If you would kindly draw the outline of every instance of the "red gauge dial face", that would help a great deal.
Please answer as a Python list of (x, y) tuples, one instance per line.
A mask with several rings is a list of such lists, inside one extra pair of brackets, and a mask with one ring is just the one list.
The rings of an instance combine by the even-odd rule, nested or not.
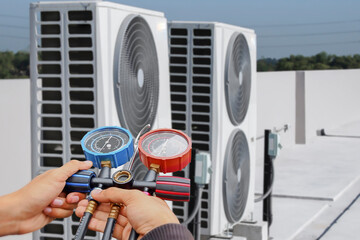
[(151, 155), (155, 157), (159, 157), (164, 158), (169, 157), (173, 157), (183, 153), (188, 149), (189, 144), (186, 138), (179, 134), (175, 132), (167, 131), (163, 131), (161, 132), (156, 132), (145, 137), (142, 142), (141, 146), (144, 151)]

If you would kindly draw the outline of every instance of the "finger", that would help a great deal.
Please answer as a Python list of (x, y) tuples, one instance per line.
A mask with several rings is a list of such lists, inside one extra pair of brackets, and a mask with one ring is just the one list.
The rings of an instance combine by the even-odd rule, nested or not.
[(119, 239), (121, 239), (124, 229), (124, 227), (118, 224), (115, 224), (114, 230), (113, 233), (113, 237)]
[(61, 167), (56, 170), (57, 174), (58, 175), (60, 179), (58, 180), (62, 181), (65, 181), (71, 176), (75, 173), (80, 170), (84, 170), (88, 169), (92, 166), (92, 162), (90, 161), (85, 161), (71, 160), (71, 161), (67, 163)]
[(104, 232), (105, 227), (106, 223), (104, 220), (95, 218), (92, 218), (89, 223), (88, 228), (94, 231), (99, 232)]
[[(94, 212), (93, 217), (99, 220), (105, 221), (106, 222), (109, 216), (109, 212), (107, 211), (98, 211), (98, 210)], [(118, 218), (116, 219), (117, 223), (118, 224), (123, 227), (125, 227), (128, 222), (127, 218), (119, 214)]]
[(122, 234), (123, 239), (129, 239), (132, 228), (131, 224), (129, 222), (125, 227), (123, 231), (123, 236)]
[[(82, 217), (88, 205), (88, 201), (82, 200), (78, 205), (75, 212), (77, 216)], [(101, 211), (108, 213), (109, 213), (111, 208), (109, 203), (101, 203), (96, 209), (96, 210)]]
[[(107, 217), (108, 219), (109, 211), (105, 212), (106, 211), (101, 211), (97, 209), (93, 214), (93, 217), (98, 219), (101, 220), (106, 221)], [(82, 217), (83, 216), (86, 209), (86, 207), (78, 207), (75, 212), (75, 213), (78, 217)]]
[(81, 218), (83, 216), (86, 209), (87, 208), (83, 206), (79, 206), (79, 204), (75, 211), (76, 216), (80, 217)]
[(66, 202), (69, 203), (77, 203), (82, 200), (86, 198), (86, 194), (82, 193), (74, 192), (73, 193), (69, 193), (66, 197)]
[(127, 218), (127, 208), (128, 207), (124, 206), (120, 209), (120, 215), (121, 215)]
[(60, 208), (56, 208), (48, 207), (43, 210), (43, 212), (44, 214), (50, 217), (55, 218), (66, 218), (72, 215), (73, 211), (74, 210), (67, 210)]
[[(105, 227), (106, 225), (106, 221), (100, 219), (94, 218), (92, 218), (88, 226), (90, 230), (96, 231), (99, 232), (104, 232)], [(121, 236), (124, 228), (118, 224), (115, 224), (115, 226), (113, 232), (113, 237), (122, 239), (121, 238)]]
[(119, 214), (118, 219), (117, 217), (117, 222), (120, 226), (124, 227), (129, 223), (128, 219), (124, 216)]
[(78, 204), (78, 206), (85, 206), (85, 208), (88, 204), (88, 200), (86, 199), (81, 200)]
[[(96, 209), (104, 211), (108, 211), (109, 213), (110, 209), (110, 204), (108, 203), (102, 203), (98, 205)], [(88, 205), (88, 200), (84, 199), (86, 200), (83, 200), (78, 203), (78, 207), (80, 207), (81, 206), (86, 208)]]
[(77, 204), (75, 203), (67, 203), (65, 198), (61, 198), (57, 197), (59, 198), (54, 199), (50, 205), (51, 207), (56, 208), (61, 208), (67, 210), (72, 210), (76, 208), (77, 206)]
[[(94, 212), (93, 217), (99, 220), (106, 221), (109, 216), (110, 210), (110, 206), (105, 206), (107, 207), (99, 208)], [(128, 219), (124, 216), (120, 214), (119, 215), (117, 219), (117, 222), (120, 226), (125, 227), (128, 222)], [(75, 213), (78, 217), (82, 217), (83, 216), (86, 209), (87, 208), (83, 206), (79, 206), (76, 210)]]
[(106, 202), (121, 203), (125, 205), (129, 204), (135, 200), (140, 199), (146, 197), (150, 197), (137, 190), (127, 190), (111, 187), (113, 188), (110, 188), (105, 190), (101, 190), (97, 189), (91, 192), (91, 196), (96, 200), (100, 202)]

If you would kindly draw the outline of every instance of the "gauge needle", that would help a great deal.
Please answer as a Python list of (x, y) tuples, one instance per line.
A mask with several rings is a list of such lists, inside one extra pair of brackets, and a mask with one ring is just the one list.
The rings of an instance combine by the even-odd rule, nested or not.
[(100, 150), (100, 153), (103, 149), (109, 142), (112, 137), (111, 135), (109, 139), (108, 139)]
[(167, 139), (164, 144), (163, 144), (161, 149), (160, 150), (158, 154), (160, 155), (166, 146), (168, 141), (170, 140), (168, 139)]

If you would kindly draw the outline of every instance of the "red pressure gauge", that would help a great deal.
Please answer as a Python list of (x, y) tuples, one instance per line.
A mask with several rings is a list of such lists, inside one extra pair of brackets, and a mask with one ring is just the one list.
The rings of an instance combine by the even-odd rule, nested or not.
[(191, 160), (191, 139), (187, 135), (180, 131), (172, 129), (157, 129), (149, 132), (145, 134), (140, 138), (139, 143), (139, 152), (140, 158), (144, 165), (150, 169), (151, 165), (155, 164), (159, 166), (159, 171), (165, 173), (170, 172), (174, 172), (179, 171), (186, 167)]

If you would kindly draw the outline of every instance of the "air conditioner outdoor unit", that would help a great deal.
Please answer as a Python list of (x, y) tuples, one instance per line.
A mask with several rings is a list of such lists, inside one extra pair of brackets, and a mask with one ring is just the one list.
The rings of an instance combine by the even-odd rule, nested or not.
[[(171, 127), (170, 94), (169, 83), (167, 21), (163, 13), (102, 1), (66, 1), (62, 2), (39, 2), (30, 4), (31, 36), (31, 71), (32, 93), (32, 176), (36, 175), (51, 168), (60, 166), (72, 159), (85, 159), (79, 142), (85, 133), (97, 127), (117, 125), (129, 129), (134, 137), (149, 122), (153, 128)], [(34, 234), (34, 239), (71, 239), (75, 233), (79, 218), (74, 217), (62, 220), (56, 220)], [(145, 173), (146, 168), (136, 159), (134, 176), (142, 177)], [(86, 239), (97, 239), (97, 234), (91, 231)]]
[[(186, 132), (192, 139), (194, 148), (210, 153), (212, 168), (212, 174), (210, 184), (206, 187), (202, 196), (199, 218), (200, 228), (197, 234), (213, 236), (226, 235), (232, 225), (241, 221), (251, 219), (254, 205), (254, 181), (256, 125), (256, 36), (253, 30), (220, 23), (204, 22), (169, 22), (170, 75), (172, 118), (172, 127)], [(180, 219), (187, 219), (189, 212), (189, 203), (182, 204), (176, 203), (172, 208)], [(191, 166), (179, 174), (190, 178)]]

